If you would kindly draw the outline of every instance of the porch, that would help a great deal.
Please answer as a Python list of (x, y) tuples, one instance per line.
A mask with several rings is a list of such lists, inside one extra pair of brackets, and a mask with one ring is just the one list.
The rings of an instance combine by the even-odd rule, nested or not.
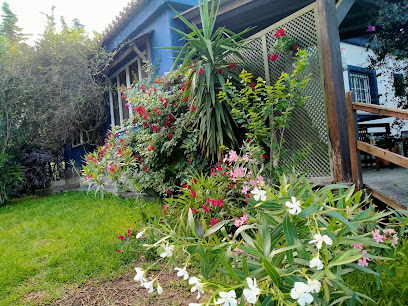
[(376, 198), (377, 198), (388, 205), (396, 209), (408, 209), (408, 169), (401, 167), (395, 167), (393, 168), (385, 167), (378, 171), (377, 172), (376, 167), (373, 166), (368, 168), (363, 168), (362, 173), (364, 188)]

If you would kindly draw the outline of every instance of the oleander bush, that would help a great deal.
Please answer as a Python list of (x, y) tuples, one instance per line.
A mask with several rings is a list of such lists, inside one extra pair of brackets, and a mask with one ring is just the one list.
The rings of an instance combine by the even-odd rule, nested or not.
[[(283, 176), (277, 186), (269, 186), (259, 179), (255, 184), (245, 185), (247, 180), (252, 181), (251, 175), (235, 176), (235, 161), (228, 161), (229, 168), (207, 175), (192, 176), (193, 185), (185, 187), (181, 195), (167, 199), (163, 217), (160, 222), (151, 224), (137, 234), (140, 240), (147, 234), (156, 236), (155, 243), (138, 244), (138, 248), (144, 250), (156, 250), (158, 261), (164, 261), (175, 269), (180, 282), (189, 280), (192, 293), (198, 292), (197, 299), (204, 305), (248, 305), (291, 304), (295, 302), (300, 305), (315, 303), (326, 305), (347, 303), (352, 305), (374, 300), (364, 292), (359, 292), (342, 280), (349, 274), (357, 271), (367, 275), (379, 276), (386, 262), (392, 262), (396, 255), (395, 248), (406, 231), (407, 219), (395, 211), (378, 212), (368, 198), (362, 198), (362, 191), (355, 192), (354, 188), (339, 184), (319, 188), (310, 185), (305, 177)], [(137, 267), (135, 279), (151, 292), (157, 289), (159, 294), (163, 293), (157, 278), (148, 278), (149, 271)], [(198, 254), (201, 262), (201, 274), (192, 276), (188, 273), (195, 268), (196, 262), (190, 259)], [(235, 193), (225, 187), (215, 190), (210, 182), (218, 180), (217, 185), (229, 185), (240, 186)], [(242, 166), (239, 170), (247, 173), (249, 169)], [(226, 176), (219, 172), (226, 170)], [(205, 292), (205, 299), (199, 298)], [(237, 163), (243, 158), (238, 157)]]

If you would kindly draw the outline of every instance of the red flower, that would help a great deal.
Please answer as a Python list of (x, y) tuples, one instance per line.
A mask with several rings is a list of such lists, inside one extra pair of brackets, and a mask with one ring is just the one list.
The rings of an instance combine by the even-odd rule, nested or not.
[(169, 132), (168, 137), (171, 138), (172, 136), (171, 132), (170, 134)]
[(214, 218), (211, 218), (211, 226), (210, 224), (211, 227), (217, 223), (219, 223), (219, 221)]
[(148, 126), (146, 121), (144, 121), (143, 124), (146, 128)]
[(194, 197), (196, 196), (196, 192), (193, 191), (195, 190), (191, 190), (191, 196)]
[(200, 76), (203, 74), (204, 70), (203, 68), (200, 68), (199, 73)]
[(266, 159), (268, 156), (265, 154), (264, 156), (263, 154), (263, 158)]
[(276, 61), (278, 57), (278, 54), (274, 54), (271, 56), (272, 55), (268, 55), (268, 59), (271, 61)]
[(158, 130), (157, 126), (155, 124), (153, 127), (153, 132), (157, 132)]
[(167, 191), (167, 194), (170, 194), (171, 192), (169, 188)]
[(125, 239), (123, 235), (121, 235), (117, 237), (119, 238), (117, 239), (124, 240)]
[(235, 71), (236, 67), (236, 65), (231, 63), (229, 66), (229, 69), (233, 71)]
[(279, 29), (275, 34), (276, 38), (282, 37), (286, 36), (285, 30), (283, 29)]
[(234, 185), (232, 184), (231, 183), (230, 188), (234, 188)]
[(296, 45), (294, 45), (293, 48), (293, 50), (298, 50), (298, 46)]
[(188, 185), (184, 184), (183, 183), (182, 188), (187, 188), (187, 186)]

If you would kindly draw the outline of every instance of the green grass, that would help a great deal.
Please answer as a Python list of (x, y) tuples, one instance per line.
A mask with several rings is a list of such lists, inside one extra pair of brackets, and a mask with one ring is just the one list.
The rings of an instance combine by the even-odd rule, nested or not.
[[(396, 251), (396, 259), (384, 265), (389, 270), (394, 274), (390, 275), (384, 272), (381, 272), (381, 288), (377, 287), (376, 275), (367, 274), (359, 271), (348, 274), (344, 276), (345, 285), (353, 290), (364, 294), (372, 298), (379, 305), (400, 306), (404, 306), (408, 305), (408, 238), (400, 242)], [(365, 301), (363, 305), (372, 305), (370, 301)]]
[[(117, 253), (115, 243), (118, 235), (123, 234), (130, 227), (134, 229), (140, 227), (143, 221), (134, 200), (119, 200), (113, 196), (103, 199), (88, 196), (83, 192), (69, 192), (45, 198), (33, 199), (25, 199), (13, 202), (7, 206), (0, 208), (0, 305), (15, 305), (32, 303), (25, 298), (29, 292), (41, 292), (45, 296), (44, 303), (64, 296), (64, 285), (79, 284), (90, 278), (97, 280), (105, 280), (118, 276), (130, 267), (127, 265), (136, 259), (133, 252)], [(160, 209), (159, 204), (149, 203), (149, 214), (159, 213)]]

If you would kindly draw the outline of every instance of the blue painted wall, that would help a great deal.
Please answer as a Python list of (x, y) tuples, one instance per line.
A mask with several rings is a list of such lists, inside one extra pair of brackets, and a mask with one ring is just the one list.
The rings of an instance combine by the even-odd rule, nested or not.
[(162, 74), (170, 69), (174, 62), (173, 58), (174, 54), (164, 49), (157, 49), (157, 47), (165, 47), (181, 45), (184, 44), (179, 41), (180, 35), (170, 28), (175, 27), (180, 28), (181, 22), (173, 20), (175, 14), (171, 7), (180, 12), (198, 4), (198, 0), (179, 0), (175, 1), (161, 0), (152, 0), (146, 2), (144, 6), (134, 14), (130, 20), (117, 32), (113, 38), (105, 42), (107, 51), (112, 51), (122, 43), (148, 32), (153, 31), (151, 38), (151, 47), (153, 64), (160, 62), (158, 74)]
[[(105, 48), (110, 52), (128, 40), (142, 35), (151, 31), (153, 31), (150, 38), (151, 42), (152, 61), (154, 65), (160, 62), (159, 67), (158, 74), (161, 75), (170, 70), (171, 66), (173, 65), (175, 54), (165, 49), (157, 49), (157, 47), (182, 46), (184, 43), (180, 39), (180, 35), (171, 29), (171, 27), (182, 29), (184, 28), (181, 20), (172, 20), (176, 13), (170, 8), (172, 7), (180, 13), (198, 4), (198, 0), (145, 0), (143, 6), (138, 10), (134, 14), (120, 29), (113, 38), (105, 42)], [(66, 163), (73, 159), (77, 167), (83, 164), (83, 157), (86, 152), (82, 146), (71, 149), (70, 145), (66, 145), (64, 154)], [(107, 121), (104, 126), (104, 137), (111, 125), (110, 109), (109, 104), (107, 104)], [(93, 147), (87, 146), (86, 151), (93, 151)], [(124, 62), (129, 62), (127, 58)]]

